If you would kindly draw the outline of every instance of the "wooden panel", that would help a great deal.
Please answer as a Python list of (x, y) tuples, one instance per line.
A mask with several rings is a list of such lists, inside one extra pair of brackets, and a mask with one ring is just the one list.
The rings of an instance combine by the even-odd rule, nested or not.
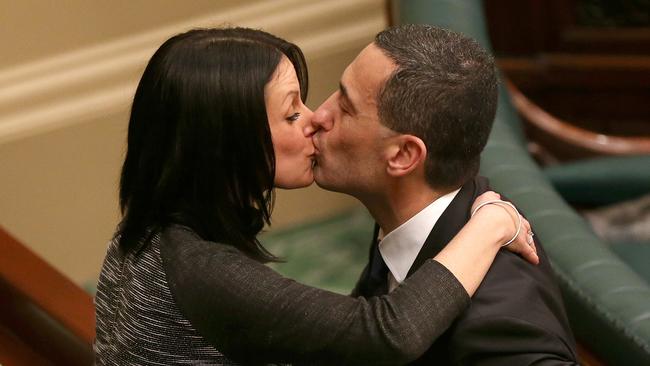
[(650, 83), (650, 56), (618, 55), (588, 55), (566, 54), (544, 54), (533, 57), (501, 57), (497, 59), (498, 65), (503, 72), (517, 85), (524, 90), (531, 90), (543, 88), (556, 87), (604, 90), (638, 88), (648, 90)]
[(537, 57), (518, 58), (508, 57), (498, 59), (498, 64), (506, 76), (529, 98), (546, 111), (579, 127), (602, 133), (623, 136), (650, 136), (650, 60), (650, 56), (612, 55), (545, 54)]
[(0, 247), (3, 254), (0, 258), (0, 277), (35, 304), (43, 309), (81, 339), (90, 344), (94, 339), (94, 306), (92, 297), (19, 242), (3, 229), (0, 227)]
[(578, 341), (577, 346), (578, 360), (582, 366), (604, 366), (606, 365), (602, 362), (581, 343)]
[(92, 345), (94, 338), (94, 307), (93, 298), (24, 246), (4, 230), (0, 228), (0, 306), (0, 324), (9, 329), (26, 344), (44, 357), (57, 363), (71, 365), (92, 363)]
[(574, 27), (566, 29), (562, 36), (560, 50), (565, 52), (582, 53), (615, 54), (639, 54), (650, 55), (650, 27), (616, 28), (598, 28)]
[[(513, 0), (485, 0), (486, 20), (494, 51), (497, 55), (520, 56), (525, 55), (530, 56), (541, 53), (556, 52), (613, 54), (650, 54), (650, 26), (641, 22), (636, 22), (632, 19), (616, 19), (622, 24), (609, 24), (606, 20), (598, 24), (584, 14), (586, 4), (578, 0), (531, 0), (527, 1)], [(635, 4), (639, 13), (645, 11), (642, 4)]]
[(32, 349), (22, 342), (8, 329), (0, 324), (0, 365), (4, 365), (8, 366), (13, 365), (28, 365), (32, 366), (47, 365), (53, 365), (37, 353)]
[(600, 155), (619, 155), (650, 154), (650, 137), (621, 137), (601, 134), (578, 127), (571, 123), (555, 117), (537, 105), (520, 92), (514, 84), (507, 82), (508, 90), (514, 105), (526, 123), (526, 129), (529, 139), (534, 141), (533, 151), (541, 162), (550, 163), (560, 160), (570, 160)]
[(575, 0), (531, 0), (527, 1), (513, 0), (485, 0), (484, 6), (489, 33), (494, 52), (498, 55), (532, 55), (544, 50), (558, 50), (561, 37), (561, 31), (575, 22), (574, 10), (575, 6)]

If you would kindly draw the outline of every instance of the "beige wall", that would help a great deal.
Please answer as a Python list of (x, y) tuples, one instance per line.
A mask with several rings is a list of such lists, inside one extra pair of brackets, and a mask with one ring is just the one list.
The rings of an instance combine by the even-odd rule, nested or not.
[[(311, 85), (309, 105), (315, 107), (335, 89), (341, 72), (363, 46), (384, 26), (383, 0), (340, 1), (336, 0), (216, 1), (83, 1), (45, 2), (33, 0), (3, 3), (0, 15), (0, 39), (5, 47), (0, 62), (0, 220), (0, 224), (52, 264), (79, 284), (95, 281), (104, 254), (106, 243), (119, 219), (117, 207), (117, 183), (124, 146), (130, 97), (144, 64), (155, 48), (170, 35), (192, 27), (220, 25), (226, 23), (262, 28), (296, 42), (305, 52), (310, 69)], [(278, 191), (273, 228), (284, 227), (358, 205), (353, 199), (311, 187), (304, 190)]]
[(0, 34), (0, 41), (5, 51), (0, 61), (0, 69), (31, 61), (37, 61), (52, 55), (68, 52), (76, 49), (95, 46), (99, 43), (125, 37), (154, 28), (213, 12), (219, 8), (228, 10), (241, 3), (255, 3), (261, 0), (248, 1), (226, 0), (193, 0), (189, 1), (167, 0), (95, 0), (91, 1), (80, 0), (45, 1), (41, 0), (22, 0), (18, 1), (3, 1), (0, 10), (0, 26), (3, 30)]

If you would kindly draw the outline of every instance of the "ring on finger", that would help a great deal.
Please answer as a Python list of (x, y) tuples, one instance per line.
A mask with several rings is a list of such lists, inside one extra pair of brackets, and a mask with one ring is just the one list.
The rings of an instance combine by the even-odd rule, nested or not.
[(527, 238), (527, 242), (529, 245), (533, 245), (534, 243), (534, 242), (533, 238), (534, 234), (533, 232), (529, 230), (528, 233)]

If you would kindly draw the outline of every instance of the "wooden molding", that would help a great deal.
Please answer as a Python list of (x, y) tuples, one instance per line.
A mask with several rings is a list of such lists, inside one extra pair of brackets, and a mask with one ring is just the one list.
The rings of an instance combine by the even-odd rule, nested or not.
[(0, 324), (0, 365), (6, 364), (9, 365), (47, 365), (48, 361), (41, 356), (19, 339), (8, 329)]
[(239, 25), (263, 29), (288, 39), (302, 48), (308, 60), (320, 59), (369, 42), (386, 25), (382, 0), (328, 1), (277, 0), (244, 4), (230, 9), (220, 9), (211, 14), (172, 25), (167, 25), (122, 39), (100, 44), (10, 69), (0, 70), (0, 144), (74, 124), (90, 121), (97, 116), (115, 115), (128, 110), (135, 87), (144, 66), (153, 52), (169, 36), (192, 28), (231, 25)]
[(501, 57), (497, 59), (498, 66), (510, 80), (524, 90), (535, 90), (553, 87), (591, 89), (589, 90), (635, 89), (646, 90), (650, 84), (650, 56), (644, 55), (609, 55), (546, 53), (531, 57)]
[(577, 347), (578, 359), (581, 365), (586, 366), (606, 366), (598, 358), (581, 343), (578, 340)]

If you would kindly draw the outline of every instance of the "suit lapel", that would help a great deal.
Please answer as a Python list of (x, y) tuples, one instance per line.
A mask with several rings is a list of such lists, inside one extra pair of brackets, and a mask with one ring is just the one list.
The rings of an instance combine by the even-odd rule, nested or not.
[[(487, 179), (482, 177), (476, 177), (464, 185), (454, 199), (443, 213), (427, 238), (423, 246), (410, 269), (407, 278), (413, 273), (428, 259), (435, 257), (451, 240), (465, 224), (469, 219), (471, 206), (476, 197), (484, 192), (489, 188)], [(372, 237), (373, 241), (369, 249), (369, 263), (362, 274), (358, 283), (353, 293), (356, 296), (375, 296), (383, 294), (379, 288), (384, 285), (370, 279), (370, 275), (377, 260), (374, 256), (378, 253), (376, 240), (379, 229), (379, 225), (375, 224), (374, 232)]]
[(482, 177), (476, 177), (464, 185), (454, 199), (440, 217), (431, 231), (408, 273), (406, 277), (410, 276), (427, 260), (436, 256), (453, 238), (462, 228), (469, 219), (471, 206), (476, 197), (487, 190), (488, 186), (487, 179)]

